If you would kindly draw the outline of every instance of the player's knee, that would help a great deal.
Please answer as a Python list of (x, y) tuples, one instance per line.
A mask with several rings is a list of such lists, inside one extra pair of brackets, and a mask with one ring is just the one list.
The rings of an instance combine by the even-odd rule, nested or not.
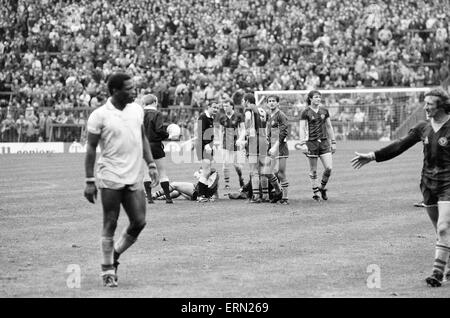
[(324, 174), (327, 176), (330, 176), (332, 171), (332, 168), (328, 167), (324, 170)]
[(117, 227), (117, 218), (108, 216), (105, 216), (103, 224), (104, 224), (104, 228), (109, 231), (115, 231), (115, 230)]
[(279, 180), (283, 181), (286, 180), (286, 175), (284, 171), (279, 171), (278, 174), (278, 176), (277, 176)]
[(439, 240), (443, 239), (448, 245), (450, 242), (449, 243), (450, 235), (450, 221), (445, 221), (443, 222), (439, 222), (437, 225), (437, 232)]
[(145, 220), (136, 220), (130, 224), (128, 231), (127, 231), (129, 235), (134, 236), (132, 237), (137, 237), (140, 233), (145, 227), (147, 223), (146, 222)]
[(310, 171), (309, 176), (311, 179), (317, 179), (317, 171)]

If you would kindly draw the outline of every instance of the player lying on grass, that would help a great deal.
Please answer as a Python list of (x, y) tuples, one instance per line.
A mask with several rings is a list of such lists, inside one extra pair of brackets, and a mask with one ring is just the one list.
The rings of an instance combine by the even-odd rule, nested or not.
[[(399, 155), (417, 143), (422, 141), (424, 157), (421, 182), (420, 186), (423, 196), (425, 206), (437, 235), (437, 240), (435, 248), (435, 257), (432, 274), (426, 278), (426, 283), (433, 287), (440, 287), (443, 281), (445, 268), (448, 264), (450, 253), (450, 136), (450, 97), (443, 89), (434, 89), (425, 94), (425, 104), (424, 109), (430, 121), (426, 122), (421, 122), (411, 129), (406, 136), (377, 151), (363, 154), (359, 153), (352, 160), (352, 166), (357, 169), (374, 160), (378, 162), (389, 160)], [(450, 273), (447, 269), (446, 279), (450, 280)]]
[[(181, 196), (189, 200), (196, 201), (198, 196), (198, 182), (196, 184), (188, 182), (171, 182), (169, 185), (171, 199), (177, 198)], [(206, 195), (210, 201), (214, 201), (217, 196), (219, 176), (216, 170), (212, 168), (207, 181), (207, 186)], [(160, 190), (152, 195), (153, 200), (165, 200), (166, 198), (164, 191)], [(202, 173), (202, 168), (194, 173), (194, 177), (199, 180)]]

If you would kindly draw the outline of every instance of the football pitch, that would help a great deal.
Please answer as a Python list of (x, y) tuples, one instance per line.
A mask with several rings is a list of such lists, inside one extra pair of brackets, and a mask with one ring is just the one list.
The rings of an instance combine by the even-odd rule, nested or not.
[[(84, 154), (24, 155), (0, 155), (0, 297), (137, 297), (188, 298), (231, 297), (235, 298), (260, 297), (448, 297), (450, 282), (437, 289), (428, 288), (423, 279), (431, 273), (434, 256), (435, 233), (424, 209), (412, 206), (421, 199), (419, 184), (422, 161), (422, 145), (417, 145), (396, 159), (383, 163), (372, 163), (359, 170), (352, 170), (350, 162), (355, 150), (363, 152), (382, 147), (385, 143), (364, 141), (339, 143), (328, 188), (329, 201), (318, 203), (313, 201), (306, 158), (298, 151), (292, 151), (288, 161), (289, 205), (263, 204), (250, 204), (243, 200), (231, 200), (224, 196), (222, 173), (218, 201), (201, 204), (177, 198), (172, 206), (160, 201), (147, 206), (147, 225), (136, 243), (122, 255), (119, 270), (119, 288), (103, 288), (100, 276), (100, 233), (102, 221), (101, 203), (91, 204), (84, 199)], [(171, 180), (194, 182), (193, 173), (199, 164), (171, 164), (168, 169)], [(127, 224), (127, 218), (122, 209), (116, 237)], [(237, 176), (231, 171), (232, 189), (238, 190)], [(319, 162), (319, 178), (323, 170)], [(72, 279), (79, 272), (81, 277)]]

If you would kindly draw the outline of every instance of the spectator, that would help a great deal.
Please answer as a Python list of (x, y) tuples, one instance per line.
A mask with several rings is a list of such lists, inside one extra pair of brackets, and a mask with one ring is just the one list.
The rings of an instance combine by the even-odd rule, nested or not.
[(365, 113), (361, 111), (362, 110), (358, 107), (357, 107), (353, 116), (353, 126), (356, 130), (360, 131), (364, 131), (365, 115)]

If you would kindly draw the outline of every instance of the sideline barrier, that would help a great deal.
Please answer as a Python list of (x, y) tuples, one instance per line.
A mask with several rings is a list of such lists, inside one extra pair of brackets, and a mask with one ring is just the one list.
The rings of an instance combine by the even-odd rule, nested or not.
[[(29, 143), (0, 143), (0, 155), (17, 154), (47, 154), (54, 153), (52, 154), (61, 153), (86, 153), (86, 144), (82, 144), (77, 142), (70, 143), (56, 142), (31, 142)], [(195, 144), (193, 142), (171, 141), (167, 141), (163, 143), (165, 144), (165, 153), (188, 152), (194, 151)], [(300, 149), (300, 140), (288, 140), (287, 142), (289, 150), (293, 151)], [(216, 143), (215, 146), (216, 149), (220, 149), (220, 144)], [(100, 153), (100, 147), (98, 147), (96, 152)]]
[(39, 154), (60, 153), (64, 153), (64, 144), (61, 142), (39, 142), (33, 143), (0, 143), (0, 155), (9, 154)]

